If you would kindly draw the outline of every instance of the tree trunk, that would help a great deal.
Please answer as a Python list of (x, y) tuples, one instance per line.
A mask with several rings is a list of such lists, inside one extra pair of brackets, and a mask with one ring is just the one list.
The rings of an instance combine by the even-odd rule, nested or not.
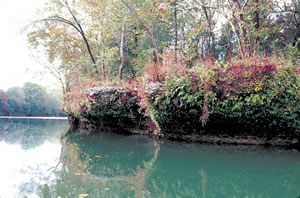
[(300, 23), (298, 22), (297, 21), (296, 27), (297, 27), (296, 31), (294, 35), (294, 39), (292, 40), (294, 40), (292, 44), (294, 46), (298, 45), (297, 46), (299, 50), (300, 49), (300, 45), (298, 41), (298, 40), (300, 37)]
[(134, 58), (138, 59), (137, 58), (138, 56), (138, 42), (137, 31), (137, 27), (135, 26), (134, 40), (135, 45)]
[[(247, 36), (247, 32), (245, 26), (245, 22), (243, 14), (243, 10), (246, 5), (245, 3), (242, 7), (238, 0), (233, 0), (233, 1), (235, 4), (236, 10), (239, 14), (238, 13), (238, 18), (236, 18), (233, 10), (233, 15), (234, 17), (238, 22), (240, 30), (241, 38), (241, 42), (242, 57), (249, 57), (250, 55), (250, 49), (249, 42)], [(246, 2), (247, 4), (247, 1)]]
[(145, 28), (147, 32), (151, 39), (153, 48), (154, 48), (155, 52), (156, 59), (159, 64), (163, 63), (162, 62), (161, 58), (159, 56), (159, 51), (157, 46), (157, 42), (155, 38), (151, 27), (143, 20), (129, 4), (124, 1), (126, 0), (121, 0), (121, 1), (130, 11), (140, 22)]
[(123, 70), (125, 66), (125, 59), (124, 50), (125, 34), (125, 28), (123, 25), (121, 35), (120, 50), (121, 63), (119, 69), (119, 79), (122, 80), (123, 78)]
[(207, 8), (203, 5), (202, 4), (202, 9), (203, 9), (206, 20), (208, 24), (208, 28), (209, 34), (207, 45), (207, 51), (206, 56), (209, 55), (210, 57), (211, 53), (211, 44), (210, 46), (211, 38), (211, 28), (212, 30), (211, 25), (211, 21), (209, 16), (208, 15)]
[(97, 74), (100, 79), (100, 72), (98, 70), (95, 59), (92, 52), (88, 41), (85, 35), (85, 33), (82, 28), (80, 23), (77, 18), (74, 14), (69, 6), (67, 1), (65, 1), (65, 4), (69, 12), (77, 25), (77, 28), (76, 25), (71, 22), (67, 20), (66, 20), (68, 25), (69, 24), (75, 28), (81, 35), (84, 41), (84, 43), (85, 43), (90, 57), (94, 66), (96, 74)]
[(175, 33), (174, 31), (175, 35), (175, 61), (177, 64), (177, 52), (178, 48), (177, 50), (178, 42), (178, 31), (177, 16), (177, 1), (175, 0), (174, 16), (175, 24)]
[[(259, 0), (253, 0), (253, 1), (255, 5), (254, 15), (254, 19), (253, 19), (255, 23), (255, 33), (258, 34), (260, 24), (259, 21)], [(256, 39), (256, 44), (259, 44), (259, 37), (257, 34)]]
[(239, 23), (241, 35), (242, 52), (243, 53), (245, 57), (249, 57), (250, 55), (250, 48), (247, 36), (247, 32), (245, 28), (245, 23), (244, 19), (243, 14), (239, 14), (240, 23), (239, 21)]
[(242, 59), (244, 59), (244, 55), (242, 46), (240, 36), (239, 38), (239, 34), (238, 34), (236, 29), (233, 23), (229, 21), (229, 23), (235, 35), (236, 35), (238, 44), (239, 50), (241, 54)]
[(105, 52), (103, 47), (102, 52), (102, 75), (104, 79), (106, 78), (105, 69), (105, 58), (104, 54)]
[(103, 57), (102, 64), (102, 68), (101, 66), (102, 74), (103, 78), (105, 79), (106, 78), (105, 71), (105, 62)]
[(151, 38), (152, 44), (155, 51), (156, 63), (157, 61), (160, 65), (162, 62), (162, 61), (160, 57), (159, 56), (159, 52), (156, 40), (152, 31), (152, 30), (149, 31), (147, 30), (148, 33)]

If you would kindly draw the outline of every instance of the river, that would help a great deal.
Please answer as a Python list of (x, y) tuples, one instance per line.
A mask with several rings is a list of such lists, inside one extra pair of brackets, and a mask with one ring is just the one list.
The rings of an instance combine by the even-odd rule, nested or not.
[(106, 197), (167, 197), (238, 198), (296, 198), (300, 196), (300, 152), (293, 150), (287, 150), (276, 148), (267, 148), (256, 146), (227, 146), (191, 144), (161, 140), (153, 140), (144, 136), (126, 136), (104, 133), (85, 135), (78, 133), (68, 133), (68, 124), (66, 120), (17, 118), (0, 118), (0, 198), (23, 198), (27, 197), (58, 198), (68, 198), (87, 197), (91, 198)]

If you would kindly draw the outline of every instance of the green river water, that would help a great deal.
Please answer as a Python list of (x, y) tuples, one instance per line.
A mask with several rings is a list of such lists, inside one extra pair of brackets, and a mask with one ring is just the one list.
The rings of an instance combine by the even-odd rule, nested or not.
[(68, 133), (68, 124), (66, 120), (60, 120), (0, 118), (0, 198), (33, 198), (37, 197), (48, 198), (87, 198), (150, 197), (154, 198), (165, 197), (240, 198), (298, 198), (300, 194), (300, 152), (293, 150), (287, 150), (276, 148), (267, 148), (255, 146), (226, 146), (191, 144), (161, 140), (157, 141), (144, 136), (126, 136), (103, 133), (97, 134), (84, 135), (77, 133)]

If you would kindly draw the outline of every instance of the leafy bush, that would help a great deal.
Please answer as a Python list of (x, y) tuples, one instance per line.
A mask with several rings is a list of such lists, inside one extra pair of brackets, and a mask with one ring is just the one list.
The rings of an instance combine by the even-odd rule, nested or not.
[(193, 85), (192, 79), (188, 76), (184, 76), (182, 77), (176, 77), (169, 79), (165, 82), (165, 91), (163, 94), (154, 96), (148, 96), (148, 105), (149, 105), (152, 118), (158, 123), (160, 129), (164, 132), (177, 132), (181, 131), (194, 132), (199, 130), (199, 125), (198, 125), (200, 118), (198, 116), (202, 114), (202, 110), (204, 99), (204, 95), (203, 91), (196, 86)]
[(214, 104), (215, 108), (213, 113), (217, 113), (226, 120), (227, 120), (234, 124), (253, 131), (276, 131), (289, 128), (300, 128), (299, 115), (300, 111), (299, 78), (289, 67), (274, 64), (270, 58), (264, 58), (256, 60), (254, 58), (248, 65), (244, 64), (232, 64), (223, 69), (219, 69), (216, 73), (216, 77), (215, 86), (212, 87), (212, 91), (216, 93), (216, 101)]
[(286, 47), (287, 49), (287, 58), (289, 62), (291, 65), (295, 64), (300, 63), (300, 49), (299, 51), (300, 43), (300, 38), (299, 38), (294, 46), (291, 44), (290, 44)]
[(279, 63), (275, 57), (255, 57), (245, 60), (232, 61), (226, 64), (214, 63), (210, 61), (205, 62), (200, 66), (194, 68), (184, 75), (176, 75), (170, 76), (163, 81), (164, 92), (155, 96), (147, 96), (153, 119), (158, 123), (161, 130), (166, 133), (173, 132), (200, 132), (204, 129), (207, 131), (213, 131), (219, 128), (226, 128), (234, 131), (234, 133), (243, 131), (268, 135), (272, 133), (300, 130), (300, 93), (299, 89), (300, 85), (299, 75), (289, 67)]
[[(184, 63), (175, 59), (172, 51), (164, 53), (164, 61), (162, 65), (150, 62), (146, 66), (143, 77), (132, 80), (116, 82), (96, 82), (92, 79), (81, 82), (74, 80), (69, 92), (65, 96), (65, 111), (77, 117), (84, 117), (94, 121), (97, 125), (98, 120), (117, 123), (122, 127), (123, 124), (133, 127), (138, 124), (136, 120), (141, 120), (143, 115), (150, 116), (158, 129), (165, 133), (206, 133), (225, 132), (229, 134), (244, 133), (266, 136), (282, 134), (286, 135), (300, 130), (300, 93), (299, 89), (300, 85), (298, 68), (279, 61), (277, 57), (262, 57), (256, 56), (243, 60), (230, 60), (225, 63), (207, 59), (189, 70)], [(109, 101), (98, 98), (90, 99), (87, 90), (92, 87), (109, 85), (127, 88), (129, 95), (115, 92)], [(158, 89), (146, 93), (145, 88), (153, 83), (152, 89)]]
[(70, 82), (69, 89), (64, 95), (63, 110), (70, 115), (74, 115), (76, 117), (80, 116), (81, 113), (85, 110), (90, 110), (91, 106), (90, 100), (88, 98), (88, 89), (90, 88), (102, 86), (116, 86), (117, 84), (113, 82), (104, 80), (102, 81), (96, 81), (92, 75), (89, 79), (81, 79), (79, 74), (75, 72), (73, 72), (69, 80)]

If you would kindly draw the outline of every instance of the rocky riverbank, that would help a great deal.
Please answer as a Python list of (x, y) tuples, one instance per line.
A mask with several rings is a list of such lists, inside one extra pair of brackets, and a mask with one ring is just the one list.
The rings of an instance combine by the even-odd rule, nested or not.
[[(165, 123), (152, 121), (151, 116), (147, 116), (144, 111), (140, 111), (138, 104), (139, 98), (135, 94), (127, 89), (119, 87), (95, 87), (89, 90), (88, 98), (90, 102), (90, 106), (78, 116), (70, 115), (68, 119), (70, 124), (70, 131), (77, 131), (78, 128), (81, 133), (87, 134), (97, 132), (104, 132), (122, 134), (132, 134), (147, 135), (153, 138), (174, 140), (177, 141), (216, 144), (262, 145), (269, 146), (277, 146), (300, 149), (300, 137), (298, 132), (293, 132), (290, 130), (288, 134), (268, 131), (265, 133), (261, 131), (257, 132), (250, 131), (245, 133), (246, 129), (241, 126), (231, 125), (234, 123), (225, 123), (219, 120), (210, 123), (205, 127), (202, 126), (199, 117), (192, 122), (191, 116), (197, 117), (195, 114), (189, 115), (185, 110), (173, 116), (184, 116), (173, 124), (177, 128), (171, 127), (173, 123), (168, 123), (168, 129), (156, 127)], [(145, 92), (149, 100), (155, 98), (164, 93), (163, 85), (151, 83), (146, 87)], [(173, 108), (177, 113), (177, 110)], [(191, 123), (186, 123), (188, 121)]]
[(70, 130), (73, 131), (78, 128), (80, 129), (82, 133), (88, 133), (100, 131), (125, 134), (150, 134), (151, 128), (151, 121), (148, 117), (144, 116), (144, 112), (140, 111), (138, 103), (139, 101), (138, 97), (132, 92), (125, 88), (119, 87), (95, 87), (88, 90), (88, 96), (89, 106), (84, 109), (79, 115), (69, 115)]
[(255, 60), (249, 63), (233, 63), (225, 65), (212, 65), (180, 70), (170, 68), (164, 72), (159, 70), (148, 68), (143, 81), (128, 82), (118, 86), (104, 86), (75, 90), (66, 97), (66, 110), (71, 116), (70, 120), (71, 128), (80, 128), (82, 132), (87, 133), (102, 131), (127, 134), (145, 134), (153, 136), (190, 142), (197, 142), (221, 144), (245, 144), (286, 146), (299, 144), (300, 124), (300, 84), (299, 73), (293, 68), (277, 64), (268, 59), (264, 59), (259, 62)]
[[(284, 136), (276, 136), (271, 138), (255, 136), (245, 135), (247, 134), (240, 135), (230, 136), (226, 134), (214, 135), (203, 135), (195, 133), (189, 134), (183, 134), (169, 133), (165, 134), (161, 133), (155, 133), (155, 131), (148, 126), (154, 123), (148, 123), (143, 125), (144, 128), (137, 128), (129, 130), (123, 130), (119, 128), (113, 128), (109, 126), (103, 127), (105, 124), (101, 124), (101, 126), (95, 124), (91, 122), (86, 118), (81, 118), (79, 119), (69, 115), (70, 132), (79, 132), (85, 134), (99, 132), (114, 133), (123, 134), (130, 135), (128, 134), (137, 135), (146, 135), (151, 138), (160, 139), (166, 139), (170, 140), (190, 143), (194, 143), (215, 144), (220, 145), (224, 144), (243, 145), (253, 145), (270, 146), (281, 147), (300, 150), (300, 136), (296, 135), (288, 137)], [(98, 123), (102, 123), (98, 121)]]

